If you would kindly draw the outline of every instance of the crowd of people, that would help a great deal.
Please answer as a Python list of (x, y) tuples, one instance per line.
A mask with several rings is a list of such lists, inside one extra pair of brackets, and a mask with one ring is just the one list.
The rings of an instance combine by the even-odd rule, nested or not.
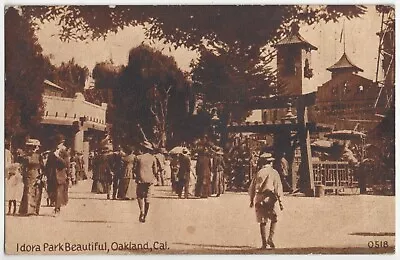
[[(81, 155), (72, 153), (64, 144), (66, 139), (61, 135), (56, 135), (53, 150), (40, 153), (41, 144), (39, 140), (35, 139), (28, 139), (24, 149), (19, 149), (13, 154), (10, 150), (10, 144), (6, 142), (5, 156), (5, 173), (6, 198), (8, 201), (8, 214), (17, 214), (17, 200), (20, 200), (18, 214), (24, 216), (39, 215), (41, 206), (42, 196), (46, 196), (47, 206), (54, 207), (54, 216), (59, 216), (62, 207), (68, 203), (68, 187), (81, 178), (87, 178), (83, 172), (83, 168)], [(43, 190), (47, 191), (43, 193)]]
[[(153, 186), (170, 186), (172, 192), (181, 199), (218, 197), (225, 192), (227, 161), (222, 148), (204, 143), (199, 143), (194, 147), (180, 146), (173, 149), (169, 152), (164, 148), (155, 148), (148, 140), (134, 146), (117, 146), (103, 145), (91, 155), (88, 166), (91, 170), (93, 182), (91, 192), (101, 194), (106, 194), (108, 199), (113, 200), (120, 199), (125, 200), (136, 199), (139, 207), (139, 221), (144, 223), (149, 212)], [(58, 216), (62, 206), (67, 205), (69, 188), (82, 180), (88, 179), (85, 170), (84, 160), (81, 152), (73, 152), (64, 145), (66, 139), (61, 135), (56, 135), (53, 149), (39, 153), (42, 144), (36, 139), (28, 139), (25, 145), (25, 149), (18, 149), (13, 155), (10, 150), (9, 143), (6, 143), (6, 197), (9, 203), (8, 214), (16, 214), (17, 200), (20, 200), (18, 214), (24, 216), (39, 215), (41, 206), (42, 197), (46, 196), (48, 206), (54, 207), (54, 216)], [(270, 154), (263, 154), (258, 157), (257, 172), (253, 174), (249, 190), (251, 207), (255, 204), (257, 220), (260, 224), (260, 229), (264, 248), (268, 246), (274, 247), (272, 238), (277, 220), (277, 214), (275, 209), (269, 206), (268, 210), (261, 202), (268, 200), (270, 194), (264, 194), (265, 190), (272, 191), (272, 197), (279, 201), (283, 191), (280, 176), (270, 163), (274, 160)], [(271, 220), (270, 234), (267, 241), (265, 228), (267, 219)], [(242, 181), (246, 174), (242, 172), (242, 177), (236, 177)]]
[(107, 194), (107, 199), (123, 199), (127, 200), (136, 198), (137, 178), (140, 173), (139, 164), (141, 156), (146, 152), (152, 155), (151, 168), (151, 172), (154, 176), (154, 186), (170, 186), (172, 191), (180, 198), (184, 199), (198, 197), (203, 198), (207, 198), (213, 195), (218, 197), (225, 192), (225, 163), (222, 148), (211, 149), (207, 148), (192, 151), (187, 147), (177, 147), (176, 151), (169, 152), (164, 148), (155, 148), (147, 141), (135, 147), (129, 146), (122, 147), (117, 145), (112, 151), (108, 146), (104, 146), (100, 149), (94, 152), (90, 160), (90, 167), (93, 173), (93, 178), (92, 193)]

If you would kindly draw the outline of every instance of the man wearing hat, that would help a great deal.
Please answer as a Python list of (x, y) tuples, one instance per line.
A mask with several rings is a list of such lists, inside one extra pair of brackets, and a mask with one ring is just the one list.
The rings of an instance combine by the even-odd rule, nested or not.
[(224, 174), (225, 164), (223, 156), (224, 154), (222, 148), (217, 148), (214, 155), (212, 165), (212, 169), (213, 173), (212, 178), (212, 193), (217, 195), (215, 196), (219, 197), (224, 191)]
[(177, 191), (179, 198), (182, 198), (182, 193), (184, 190), (184, 198), (187, 199), (189, 195), (190, 174), (191, 166), (190, 154), (189, 150), (185, 147), (184, 147), (181, 154), (179, 154), (179, 160), (180, 168), (179, 166), (178, 176)]
[(153, 151), (153, 147), (151, 143), (145, 140), (141, 145), (141, 149), (143, 153), (137, 156), (136, 168), (137, 196), (138, 204), (140, 211), (139, 221), (144, 223), (148, 213), (149, 209), (151, 192), (151, 188), (155, 180), (156, 172), (157, 168), (156, 163), (156, 158), (149, 152)]
[(156, 160), (157, 164), (157, 174), (156, 179), (157, 177), (157, 184), (155, 185), (160, 186), (158, 185), (164, 186), (165, 182), (165, 168), (166, 160), (164, 154), (166, 151), (166, 149), (164, 148), (159, 148), (155, 151), (157, 152), (155, 155)]
[(53, 196), (55, 208), (54, 213), (57, 217), (60, 213), (61, 206), (67, 204), (68, 196), (68, 187), (69, 169), (70, 161), (67, 149), (64, 144), (65, 143), (65, 139), (63, 135), (60, 134), (55, 136), (54, 141), (54, 148), (50, 154), (48, 158), (47, 165), (49, 173), (48, 184), (48, 191), (52, 192), (55, 191)]
[[(280, 177), (277, 171), (273, 169), (272, 164), (274, 160), (270, 153), (263, 153), (260, 157), (259, 161), (261, 168), (253, 178), (249, 189), (250, 201), (250, 205), (251, 209), (255, 204), (255, 209), (257, 221), (260, 225), (260, 232), (262, 240), (262, 249), (266, 249), (269, 245), (271, 249), (276, 247), (273, 241), (273, 237), (275, 232), (277, 220), (277, 214), (279, 211), (278, 204), (281, 210), (283, 209), (280, 198), (283, 196), (283, 190)], [(266, 226), (268, 219), (271, 221), (268, 239), (266, 239)]]

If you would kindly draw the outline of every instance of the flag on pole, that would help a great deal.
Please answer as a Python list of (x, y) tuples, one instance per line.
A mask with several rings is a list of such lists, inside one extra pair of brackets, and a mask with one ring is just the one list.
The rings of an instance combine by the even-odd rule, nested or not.
[(342, 42), (344, 32), (344, 28), (343, 26), (341, 31), (340, 38), (340, 42)]

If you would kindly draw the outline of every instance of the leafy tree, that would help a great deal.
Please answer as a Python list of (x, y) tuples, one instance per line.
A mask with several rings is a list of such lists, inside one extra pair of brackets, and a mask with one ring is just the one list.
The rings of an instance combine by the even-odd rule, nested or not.
[(242, 61), (238, 62), (233, 53), (225, 52), (221, 54), (207, 50), (203, 50), (197, 63), (192, 63), (192, 78), (197, 92), (202, 94), (203, 98), (203, 108), (209, 111), (215, 108), (226, 111), (230, 111), (232, 120), (238, 122), (243, 121), (249, 114), (246, 108), (246, 104), (249, 99), (259, 96), (267, 96), (272, 93), (270, 86), (275, 80), (272, 67), (258, 65), (255, 61), (251, 62)]
[(64, 88), (64, 93), (62, 94), (66, 97), (74, 97), (75, 93), (79, 92), (84, 93), (84, 89), (86, 80), (89, 74), (89, 71), (87, 67), (83, 67), (76, 63), (74, 57), (72, 59), (66, 62), (62, 62), (60, 66), (55, 68), (55, 74), (53, 78), (54, 82), (58, 84)]
[(42, 100), (43, 82), (48, 72), (49, 65), (48, 60), (42, 54), (42, 48), (38, 43), (33, 29), (27, 18), (19, 14), (15, 8), (10, 7), (6, 9), (5, 18), (5, 128), (6, 136), (11, 137), (21, 134), (25, 135), (32, 132), (40, 123), (43, 107)]
[(82, 40), (88, 38), (96, 39), (104, 37), (111, 32), (115, 32), (128, 26), (143, 25), (147, 34), (151, 39), (160, 40), (172, 43), (176, 46), (185, 46), (197, 49), (205, 43), (212, 45), (226, 44), (231, 48), (239, 49), (248, 54), (253, 52), (258, 53), (256, 49), (271, 41), (279, 39), (289, 23), (293, 21), (301, 21), (311, 24), (321, 21), (335, 21), (344, 16), (350, 18), (358, 17), (366, 12), (366, 6), (301, 6), (297, 5), (233, 6), (222, 6), (210, 5), (208, 6), (117, 6), (113, 8), (106, 6), (24, 6), (23, 9), (26, 14), (42, 22), (52, 20), (58, 21), (60, 25), (60, 39), (65, 40)]
[(176, 132), (182, 124), (182, 123), (193, 110), (190, 100), (191, 94), (191, 88), (183, 73), (178, 67), (174, 59), (164, 55), (160, 52), (156, 51), (145, 45), (141, 45), (130, 50), (128, 66), (118, 69), (106, 63), (97, 64), (93, 72), (93, 76), (96, 82), (96, 88), (112, 88), (113, 98), (113, 127), (114, 138), (127, 142), (140, 142), (142, 138), (146, 138), (154, 143), (158, 146), (165, 146), (168, 138), (173, 139)]

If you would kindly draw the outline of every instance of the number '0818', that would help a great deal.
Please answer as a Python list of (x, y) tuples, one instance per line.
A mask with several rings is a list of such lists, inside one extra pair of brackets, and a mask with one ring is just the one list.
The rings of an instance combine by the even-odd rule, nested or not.
[(371, 248), (387, 248), (388, 246), (388, 241), (369, 241), (368, 243), (368, 247)]

